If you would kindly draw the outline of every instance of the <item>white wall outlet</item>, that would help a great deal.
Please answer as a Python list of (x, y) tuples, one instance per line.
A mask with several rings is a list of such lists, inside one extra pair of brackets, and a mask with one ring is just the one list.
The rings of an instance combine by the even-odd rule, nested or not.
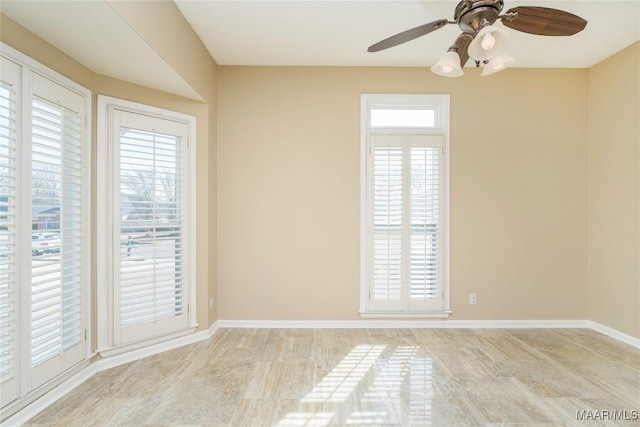
[(469, 296), (469, 304), (475, 305), (477, 302), (477, 300), (476, 293), (470, 293)]
[(214, 306), (214, 298), (212, 297), (210, 297), (209, 302), (209, 310), (212, 310)]

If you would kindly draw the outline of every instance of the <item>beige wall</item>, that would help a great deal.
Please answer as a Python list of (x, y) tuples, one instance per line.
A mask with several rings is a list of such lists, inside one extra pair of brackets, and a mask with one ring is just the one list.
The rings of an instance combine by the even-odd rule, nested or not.
[(636, 43), (588, 70), (589, 72), (588, 191), (588, 311), (589, 319), (631, 335), (640, 338), (640, 43)]
[[(197, 320), (200, 329), (205, 329), (215, 320), (216, 312), (208, 309), (207, 303), (209, 295), (215, 296), (215, 257), (215, 239), (211, 240), (209, 233), (215, 234), (215, 215), (209, 215), (209, 205), (216, 206), (209, 200), (216, 197), (215, 182), (210, 180), (210, 161), (216, 158), (209, 153), (215, 150), (216, 127), (215, 118), (216, 105), (215, 96), (215, 73), (196, 90), (202, 90), (201, 96), (210, 102), (206, 103), (196, 101), (93, 73), (93, 72), (3, 15), (1, 15), (1, 41), (88, 88), (93, 92), (92, 149), (92, 186), (94, 195), (96, 191), (95, 173), (96, 169), (96, 122), (97, 95), (102, 94), (193, 115), (197, 120), (197, 136), (198, 140), (196, 166), (197, 207), (196, 226), (198, 231), (196, 244), (198, 253), (196, 277)], [(95, 222), (96, 202), (95, 197), (92, 201), (93, 245), (92, 274), (93, 316), (92, 323), (95, 331), (96, 262), (95, 257)], [(202, 65), (209, 67), (212, 63), (215, 72), (215, 62), (209, 58), (210, 64)], [(191, 84), (195, 77), (189, 76), (190, 80), (184, 79)]]
[[(587, 314), (586, 284), (587, 70), (512, 69), (493, 76), (480, 78), (478, 70), (468, 69), (463, 79), (439, 78), (423, 68), (240, 67), (224, 66), (218, 68), (218, 248), (219, 319), (310, 319), (359, 320), (359, 196), (360, 93), (447, 93), (451, 95), (451, 261), (452, 319), (585, 319)], [(477, 292), (478, 305), (467, 305), (468, 292)]]

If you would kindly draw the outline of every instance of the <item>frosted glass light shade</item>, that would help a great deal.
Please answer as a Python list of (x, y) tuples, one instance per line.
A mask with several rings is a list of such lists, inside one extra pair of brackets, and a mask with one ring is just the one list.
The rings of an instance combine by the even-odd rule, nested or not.
[(460, 65), (460, 57), (455, 51), (449, 51), (445, 53), (435, 65), (430, 68), (434, 73), (444, 77), (458, 77), (463, 75), (463, 71)]
[(506, 33), (500, 28), (489, 25), (487, 25), (480, 30), (468, 47), (468, 52), (470, 57), (477, 61), (481, 61), (489, 60), (501, 53), (506, 49), (508, 40)]
[(481, 76), (485, 76), (490, 75), (503, 70), (517, 61), (507, 53), (503, 52), (490, 60), (487, 64), (485, 64), (482, 71)]

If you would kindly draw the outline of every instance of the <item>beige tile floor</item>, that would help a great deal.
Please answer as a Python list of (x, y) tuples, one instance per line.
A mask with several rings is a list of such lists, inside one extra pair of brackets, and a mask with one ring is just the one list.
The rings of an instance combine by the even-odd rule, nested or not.
[(568, 329), (221, 329), (208, 341), (191, 345), (99, 373), (31, 420), (30, 425), (100, 426), (107, 425), (316, 426), (394, 425), (399, 426), (473, 426), (477, 425), (596, 426), (607, 425), (640, 426), (640, 420), (577, 420), (576, 411), (627, 411), (616, 413), (631, 419), (640, 408), (640, 351), (590, 330)]

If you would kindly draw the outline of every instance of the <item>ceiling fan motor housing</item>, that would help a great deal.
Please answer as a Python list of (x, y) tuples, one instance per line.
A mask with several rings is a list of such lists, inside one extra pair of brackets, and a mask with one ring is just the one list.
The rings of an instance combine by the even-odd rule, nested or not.
[(473, 34), (477, 32), (484, 23), (493, 24), (497, 19), (504, 6), (504, 0), (463, 0), (456, 6), (454, 18), (463, 32)]

